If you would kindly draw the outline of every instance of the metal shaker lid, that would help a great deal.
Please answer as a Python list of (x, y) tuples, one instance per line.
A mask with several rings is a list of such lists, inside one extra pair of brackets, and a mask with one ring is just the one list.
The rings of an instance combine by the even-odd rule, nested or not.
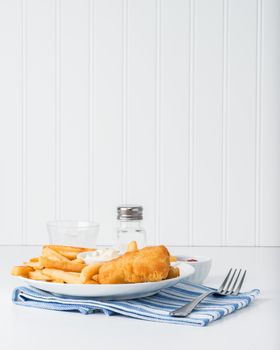
[(143, 207), (138, 205), (121, 205), (117, 207), (117, 219), (120, 220), (126, 221), (135, 220), (142, 220), (143, 218)]

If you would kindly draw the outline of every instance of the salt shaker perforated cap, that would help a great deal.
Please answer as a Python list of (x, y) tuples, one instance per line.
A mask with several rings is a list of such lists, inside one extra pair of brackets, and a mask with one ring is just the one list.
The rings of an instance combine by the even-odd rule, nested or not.
[(120, 220), (124, 221), (135, 220), (142, 220), (143, 218), (143, 207), (138, 205), (121, 205), (117, 207), (117, 219)]

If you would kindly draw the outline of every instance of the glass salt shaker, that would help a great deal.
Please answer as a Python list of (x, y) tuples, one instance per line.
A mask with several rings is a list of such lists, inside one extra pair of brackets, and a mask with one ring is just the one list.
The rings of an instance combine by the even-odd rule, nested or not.
[(146, 244), (146, 234), (145, 230), (142, 225), (143, 213), (143, 207), (136, 205), (122, 205), (117, 207), (117, 217), (118, 221), (117, 234), (117, 249), (122, 253), (127, 250), (128, 243), (135, 240), (137, 243), (139, 249), (143, 248)]

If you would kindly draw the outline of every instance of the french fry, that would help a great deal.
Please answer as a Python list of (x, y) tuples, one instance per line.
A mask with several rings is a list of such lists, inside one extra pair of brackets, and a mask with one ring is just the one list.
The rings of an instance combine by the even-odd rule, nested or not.
[(50, 268), (46, 268), (42, 270), (42, 272), (43, 274), (52, 278), (55, 280), (59, 280), (63, 281), (67, 283), (74, 284), (81, 284), (80, 275), (81, 274), (76, 273), (68, 272), (56, 269)]
[(85, 283), (91, 280), (94, 275), (98, 274), (100, 267), (104, 264), (102, 263), (98, 263), (94, 264), (85, 266), (81, 272), (81, 276), (80, 276), (82, 284), (83, 283)]
[(93, 280), (88, 280), (90, 281), (86, 281), (85, 284), (99, 284), (99, 283)]
[(52, 278), (43, 274), (42, 271), (38, 270), (34, 270), (36, 271), (30, 271), (28, 275), (28, 278), (35, 280), (51, 281), (52, 279)]
[(72, 246), (54, 245), (46, 245), (43, 247), (48, 247), (54, 250), (58, 251), (68, 251), (80, 253), (80, 252), (93, 251), (97, 249), (92, 248), (78, 247)]
[(72, 246), (54, 245), (47, 245), (43, 248), (48, 247), (53, 250), (54, 250), (65, 257), (71, 260), (72, 260), (76, 259), (78, 254), (82, 252), (92, 251), (97, 250), (93, 248), (77, 247)]
[(33, 268), (29, 266), (14, 266), (12, 269), (11, 274), (14, 276), (28, 277), (30, 272), (33, 271)]
[(69, 259), (70, 260), (75, 260), (77, 259), (77, 255), (81, 252), (69, 251), (57, 250), (57, 252), (58, 252), (63, 256)]
[(49, 258), (53, 260), (60, 261), (69, 261), (69, 259), (61, 254), (54, 250), (49, 247), (44, 247), (42, 252), (42, 256)]
[(74, 263), (82, 263), (83, 265), (84, 261), (85, 260), (81, 259), (78, 258), (71, 261)]
[(85, 264), (72, 262), (73, 261), (61, 261), (55, 260), (42, 256), (39, 259), (40, 264), (44, 267), (46, 268), (50, 268), (62, 270), (69, 272), (81, 272), (82, 270), (85, 266)]
[(171, 266), (167, 276), (166, 279), (170, 279), (178, 277), (180, 275), (180, 271), (178, 267), (175, 267)]
[(170, 258), (170, 262), (176, 262), (177, 260), (178, 259), (174, 256), (170, 255), (169, 260)]
[(99, 274), (97, 274), (93, 276), (92, 279), (93, 280), (97, 282), (98, 284), (99, 282)]
[(134, 241), (131, 241), (128, 245), (127, 252), (131, 252), (139, 250), (138, 249), (137, 243), (134, 239)]
[(38, 262), (39, 261), (39, 257), (36, 257), (29, 259), (29, 262)]
[(25, 262), (24, 265), (27, 266), (28, 266), (34, 269), (35, 270), (39, 270), (43, 269), (43, 265), (42, 267), (39, 261), (36, 262), (28, 261), (29, 262)]
[(53, 279), (49, 282), (56, 283), (65, 283), (64, 280), (60, 279)]

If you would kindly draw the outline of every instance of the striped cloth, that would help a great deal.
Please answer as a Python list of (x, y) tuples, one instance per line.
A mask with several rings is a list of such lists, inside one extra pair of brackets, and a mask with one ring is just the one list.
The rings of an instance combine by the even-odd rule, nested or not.
[(117, 314), (145, 320), (169, 323), (198, 326), (206, 326), (211, 322), (221, 318), (235, 311), (243, 308), (249, 305), (255, 298), (259, 294), (259, 290), (255, 289), (249, 292), (240, 294), (237, 296), (229, 296), (223, 297), (211, 296), (205, 299), (188, 317), (180, 318), (169, 316), (169, 311), (181, 306), (190, 301), (200, 294), (210, 289), (210, 288), (184, 281), (179, 283), (175, 286), (167, 288), (152, 296), (137, 299), (122, 301), (102, 301), (88, 297), (77, 297), (63, 296), (47, 292), (31, 287), (18, 287), (14, 290), (12, 299), (15, 304), (25, 306), (60, 311), (77, 311), (83, 314), (88, 314), (100, 311), (109, 316)]

